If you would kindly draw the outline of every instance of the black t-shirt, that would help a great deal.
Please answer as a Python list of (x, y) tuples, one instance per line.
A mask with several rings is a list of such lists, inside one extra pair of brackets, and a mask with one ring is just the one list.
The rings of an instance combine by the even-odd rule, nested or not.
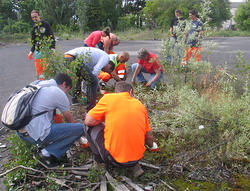
[(172, 34), (174, 34), (174, 38), (176, 38), (176, 34), (174, 28), (175, 27), (179, 24), (179, 21), (183, 21), (185, 19), (181, 18), (176, 18), (175, 16), (175, 18), (171, 20), (170, 27), (170, 28), (174, 29), (172, 30)]
[(51, 48), (55, 48), (55, 38), (53, 32), (49, 23), (43, 20), (42, 20), (37, 24), (35, 23), (32, 30), (32, 36), (31, 41), (32, 43), (31, 52), (34, 52), (36, 48), (38, 51), (41, 44), (42, 43), (46, 43), (50, 41), (51, 40), (49, 47), (51, 50)]

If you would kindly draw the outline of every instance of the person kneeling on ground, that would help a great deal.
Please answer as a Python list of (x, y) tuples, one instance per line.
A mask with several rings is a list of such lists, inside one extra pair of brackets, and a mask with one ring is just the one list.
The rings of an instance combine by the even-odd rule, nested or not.
[[(54, 79), (41, 81), (37, 84), (42, 87), (34, 99), (31, 106), (33, 116), (46, 110), (47, 112), (32, 119), (28, 125), (21, 129), (17, 131), (17, 135), (23, 140), (28, 142), (32, 144), (36, 144), (40, 146), (45, 146), (39, 153), (42, 162), (49, 167), (53, 167), (60, 164), (61, 159), (65, 158), (66, 151), (70, 149), (70, 148), (76, 140), (80, 138), (83, 133), (84, 125), (75, 121), (70, 112), (70, 103), (68, 99), (66, 94), (72, 86), (72, 80), (68, 75), (60, 73), (56, 75)], [(56, 124), (52, 123), (54, 109), (58, 109), (63, 115), (67, 123), (58, 123)]]
[(89, 144), (94, 156), (94, 160), (98, 163), (104, 163), (108, 166), (110, 165), (118, 167), (132, 167), (132, 171), (135, 178), (143, 174), (143, 171), (138, 162), (143, 156), (146, 149), (145, 144), (152, 149), (153, 143), (153, 136), (150, 127), (146, 108), (140, 101), (132, 97), (133, 89), (129, 83), (122, 81), (116, 83), (115, 89), (115, 93), (105, 94), (100, 100), (95, 107), (88, 112), (85, 119), (85, 124), (84, 133), (89, 142)]
[[(136, 63), (132, 64), (132, 70), (134, 73), (132, 79), (132, 83), (135, 83), (135, 79), (137, 76), (138, 81), (143, 84), (146, 84), (146, 86), (152, 88), (150, 89), (154, 89), (156, 85), (156, 83), (159, 83), (163, 76), (163, 69), (162, 65), (159, 64), (159, 61), (157, 57), (152, 53), (147, 51), (147, 50), (143, 48), (139, 50), (138, 55), (138, 59), (139, 57), (138, 63)], [(150, 74), (150, 78), (148, 82), (146, 81), (142, 72), (144, 73), (148, 73)]]
[(98, 76), (99, 80), (100, 79), (99, 83), (105, 82), (103, 83), (105, 83), (109, 81), (110, 79), (114, 78), (114, 80), (118, 82), (119, 81), (125, 81), (127, 77), (126, 64), (129, 58), (129, 56), (128, 52), (123, 52), (119, 54), (110, 54), (109, 56), (111, 61), (113, 61), (115, 65), (115, 68), (111, 74), (110, 74), (106, 72), (101, 71)]

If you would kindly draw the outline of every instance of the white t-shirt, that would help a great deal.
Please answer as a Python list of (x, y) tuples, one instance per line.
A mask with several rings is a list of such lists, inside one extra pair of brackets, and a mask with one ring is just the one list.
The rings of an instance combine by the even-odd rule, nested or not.
[(73, 49), (64, 53), (64, 54), (68, 54), (74, 56), (78, 58), (82, 58), (85, 65), (86, 63), (88, 67), (92, 73), (93, 74), (96, 76), (98, 76), (98, 75), (102, 69), (104, 67), (107, 65), (110, 59), (107, 53), (97, 48), (89, 47), (80, 47)]
[(58, 109), (62, 112), (69, 111), (70, 109), (70, 103), (66, 94), (56, 85), (55, 80), (45, 80), (47, 81), (42, 81), (38, 84), (46, 87), (41, 88), (40, 90), (34, 99), (32, 105), (32, 113), (33, 115), (39, 113), (43, 111), (49, 111), (33, 119), (32, 119), (28, 125), (25, 126), (26, 130), (30, 136), (31, 137), (36, 141), (40, 138), (42, 141), (46, 138), (50, 131), (53, 118), (53, 113), (54, 109)]

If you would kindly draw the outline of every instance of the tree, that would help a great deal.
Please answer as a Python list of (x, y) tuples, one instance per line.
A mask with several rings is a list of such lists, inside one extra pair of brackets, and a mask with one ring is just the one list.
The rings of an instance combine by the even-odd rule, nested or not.
[(209, 1), (210, 2), (206, 3), (212, 5), (208, 8), (206, 9), (210, 9), (210, 14), (206, 16), (211, 17), (211, 20), (208, 24), (211, 26), (215, 26), (220, 27), (223, 22), (223, 21), (227, 20), (231, 17), (230, 8), (229, 10), (230, 4), (228, 0), (203, 0), (203, 1), (197, 0), (151, 0), (146, 2), (146, 5), (143, 10), (143, 13), (145, 17), (145, 21), (148, 25), (152, 27), (156, 27), (156, 26), (164, 28), (168, 27), (172, 18), (174, 18), (174, 13), (175, 9), (178, 9), (182, 11), (182, 14), (184, 18), (188, 18), (188, 14), (190, 9), (195, 9), (198, 13), (205, 8), (200, 6), (204, 5), (204, 1)]
[(1, 12), (0, 19), (0, 31), (2, 31), (3, 27), (8, 24), (9, 21), (10, 23), (10, 20), (16, 20), (17, 18), (17, 13), (14, 9), (13, 4), (11, 1), (7, 0), (0, 0), (0, 14)]
[(48, 21), (51, 25), (58, 25), (56, 24), (63, 25), (69, 25), (75, 14), (75, 13), (77, 2), (76, 0), (52, 0), (54, 1), (48, 0), (36, 0), (36, 7), (39, 7), (39, 9), (44, 19)]
[(146, 0), (125, 0), (124, 3), (122, 10), (122, 15), (124, 16), (131, 15), (136, 16), (137, 20), (136, 18), (136, 23), (137, 27), (141, 27), (142, 25), (142, 16), (141, 12), (143, 8), (144, 8), (146, 4)]
[(223, 22), (230, 19), (232, 16), (230, 10), (230, 4), (229, 0), (210, 0), (211, 2), (211, 14), (210, 12), (209, 16), (211, 19), (211, 21), (209, 23), (210, 26), (214, 26), (219, 28), (221, 27)]
[(236, 11), (235, 16), (236, 27), (240, 29), (241, 30), (243, 30), (250, 31), (250, 1), (246, 2), (246, 4), (243, 4), (239, 5), (239, 6)]

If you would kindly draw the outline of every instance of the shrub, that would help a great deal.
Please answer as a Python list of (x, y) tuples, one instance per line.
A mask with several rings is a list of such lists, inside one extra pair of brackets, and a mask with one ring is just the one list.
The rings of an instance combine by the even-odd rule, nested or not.
[(3, 32), (6, 33), (12, 34), (17, 33), (26, 33), (30, 30), (30, 26), (29, 24), (22, 21), (17, 21), (13, 23), (12, 22), (12, 21), (7, 24), (9, 25), (7, 25), (3, 28)]

